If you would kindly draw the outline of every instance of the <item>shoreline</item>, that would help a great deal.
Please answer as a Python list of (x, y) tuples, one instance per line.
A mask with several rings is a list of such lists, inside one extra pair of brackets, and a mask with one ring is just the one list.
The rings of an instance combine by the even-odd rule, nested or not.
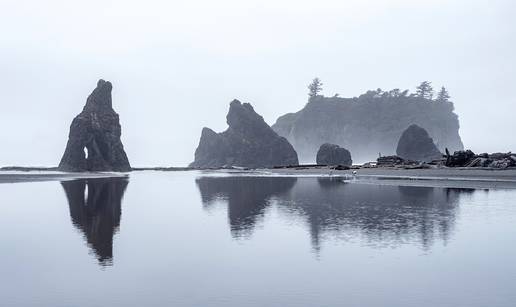
[(328, 178), (353, 183), (387, 185), (396, 185), (430, 187), (467, 188), (480, 189), (516, 189), (516, 169), (490, 169), (468, 168), (441, 168), (421, 169), (379, 168), (357, 168), (346, 170), (335, 170), (330, 167), (300, 167), (296, 168), (274, 168), (270, 169), (234, 170), (229, 169), (223, 170), (206, 170), (202, 172), (206, 175), (214, 175), (229, 174), (247, 176), (268, 176), (309, 177)]
[[(226, 175), (245, 176), (277, 176), (300, 177), (325, 177), (357, 183), (422, 186), (448, 187), (495, 188), (516, 188), (516, 168), (500, 169), (470, 168), (425, 168), (411, 169), (391, 167), (361, 168), (353, 168), (346, 170), (336, 170), (332, 167), (310, 165), (306, 166), (279, 168), (249, 169), (242, 168), (220, 169), (199, 169), (175, 167), (141, 168), (134, 170), (135, 174), (146, 172), (197, 171), (200, 176)], [(23, 168), (23, 170), (0, 170), (0, 183), (14, 183), (48, 181), (62, 181), (91, 178), (130, 177), (132, 173), (100, 172), (78, 173), (59, 172), (52, 169), (45, 170), (33, 168)]]

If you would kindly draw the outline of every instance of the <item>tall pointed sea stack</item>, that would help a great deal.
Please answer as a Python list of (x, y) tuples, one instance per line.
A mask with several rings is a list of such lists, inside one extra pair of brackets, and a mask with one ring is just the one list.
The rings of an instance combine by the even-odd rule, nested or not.
[(230, 104), (230, 108), (227, 117), (228, 128), (225, 132), (217, 133), (207, 127), (203, 129), (198, 147), (195, 152), (195, 161), (189, 166), (203, 168), (215, 168), (227, 166), (238, 166), (254, 168), (265, 167), (293, 165), (298, 165), (298, 159), (297, 154), (292, 146), (285, 138), (278, 136), (249, 103), (242, 103), (237, 100), (233, 100)]
[(82, 112), (74, 118), (70, 127), (69, 137), (67, 145), (59, 166), (59, 170), (64, 171), (80, 172), (87, 171), (113, 171), (122, 172), (131, 171), (131, 167), (121, 141), (121, 127), (119, 121), (119, 115), (112, 109), (112, 99), (111, 95), (112, 85), (109, 81), (99, 80), (95, 89), (89, 96)]

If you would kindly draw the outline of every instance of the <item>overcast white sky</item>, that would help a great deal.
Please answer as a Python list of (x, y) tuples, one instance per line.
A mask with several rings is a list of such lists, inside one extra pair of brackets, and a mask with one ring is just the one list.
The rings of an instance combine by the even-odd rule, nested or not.
[(516, 3), (511, 0), (338, 0), (301, 1), (297, 0), (142, 1), (0, 0), (0, 165), (57, 165), (64, 150), (71, 121), (80, 111), (100, 77), (113, 82), (113, 105), (121, 117), (122, 139), (132, 165), (185, 165), (192, 161), (202, 127), (207, 126), (217, 131), (226, 129), (225, 117), (229, 103), (234, 97), (252, 104), (271, 126), (279, 115), (299, 110), (306, 102), (306, 86), (316, 75), (323, 80), (325, 95), (357, 96), (369, 89), (414, 88), (421, 80), (431, 80), (436, 88), (442, 85), (449, 87), (461, 124), (460, 133), (466, 146), (476, 151), (516, 151), (516, 102), (514, 90), (516, 82)]

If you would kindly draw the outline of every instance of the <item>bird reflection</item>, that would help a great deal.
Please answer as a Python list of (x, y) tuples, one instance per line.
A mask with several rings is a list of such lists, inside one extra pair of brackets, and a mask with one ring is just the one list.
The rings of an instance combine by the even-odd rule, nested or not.
[(94, 179), (83, 179), (61, 182), (67, 197), (68, 201), (71, 219), (74, 226), (83, 232), (88, 245), (93, 250), (100, 265), (105, 266), (112, 265), (113, 253), (113, 237), (119, 227), (121, 216), (121, 204), (124, 193), (128, 183), (127, 178), (96, 178)]
[(419, 242), (423, 249), (429, 249), (436, 240), (441, 240), (446, 244), (453, 232), (458, 208), (457, 204), (461, 194), (474, 192), (474, 189), (465, 189), (395, 186), (347, 183), (339, 179), (324, 178), (256, 177), (201, 177), (196, 180), (204, 206), (209, 206), (216, 200), (227, 202), (230, 227), (232, 232), (238, 234), (244, 229), (248, 234), (253, 230), (257, 217), (262, 217), (267, 207), (272, 205), (271, 198), (276, 198), (274, 205), (278, 207), (280, 214), (288, 219), (301, 217), (305, 221), (310, 234), (314, 251), (319, 252), (323, 240), (331, 238), (345, 240), (357, 239), (365, 244), (377, 247), (391, 246), (408, 242)]
[(269, 204), (272, 197), (280, 197), (294, 186), (297, 178), (259, 177), (250, 177), (232, 176), (230, 177), (201, 177), (196, 180), (197, 185), (201, 193), (201, 197), (205, 208), (209, 208), (216, 200), (222, 199), (227, 201), (229, 223), (231, 232), (234, 237), (241, 238), (249, 237), (256, 224), (259, 219), (263, 218), (265, 210)]

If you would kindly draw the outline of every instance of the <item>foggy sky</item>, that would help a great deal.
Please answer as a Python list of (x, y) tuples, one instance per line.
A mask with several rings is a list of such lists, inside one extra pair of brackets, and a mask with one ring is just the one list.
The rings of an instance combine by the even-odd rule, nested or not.
[(478, 152), (516, 151), (515, 122), (516, 101), (513, 89), (516, 84), (516, 4), (510, 0), (418, 0), (291, 1), (287, 0), (237, 1), (114, 1), (0, 0), (0, 147), (0, 165), (57, 165), (65, 148), (70, 122), (81, 110), (100, 77), (113, 83), (113, 105), (121, 118), (123, 142), (132, 166), (169, 165), (182, 166), (192, 161), (202, 127), (206, 126), (218, 131), (226, 129), (225, 117), (231, 100), (235, 98), (252, 104), (271, 126), (281, 114), (300, 110), (307, 101), (307, 85), (316, 75), (323, 80), (324, 95), (357, 96), (369, 89), (414, 88), (420, 81), (431, 80), (435, 89), (445, 84), (452, 96), (461, 125), (460, 135), (466, 147)]

